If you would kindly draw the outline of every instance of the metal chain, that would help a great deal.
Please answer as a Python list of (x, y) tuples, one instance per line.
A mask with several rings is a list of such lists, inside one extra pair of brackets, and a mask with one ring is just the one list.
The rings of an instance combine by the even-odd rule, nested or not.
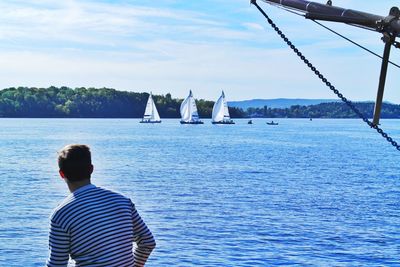
[(396, 149), (400, 151), (400, 145), (395, 141), (377, 125), (376, 125), (370, 121), (357, 109), (353, 103), (349, 100), (332, 85), (320, 72), (296, 47), (286, 36), (261, 8), (256, 2), (256, 0), (252, 0), (251, 3), (255, 5), (260, 12), (264, 15), (268, 22), (271, 26), (285, 42), (296, 54), (300, 58), (318, 77), (325, 85), (345, 103), (350, 107), (352, 111), (356, 113), (360, 118), (372, 128), (376, 130), (379, 134), (395, 147)]

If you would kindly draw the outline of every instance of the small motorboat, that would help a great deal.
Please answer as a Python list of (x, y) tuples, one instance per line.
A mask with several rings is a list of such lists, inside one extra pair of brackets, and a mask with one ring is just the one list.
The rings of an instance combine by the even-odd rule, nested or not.
[(248, 124), (253, 124), (252, 120), (250, 120), (249, 119)]
[(279, 123), (272, 121), (270, 122), (265, 123), (268, 125), (278, 125)]

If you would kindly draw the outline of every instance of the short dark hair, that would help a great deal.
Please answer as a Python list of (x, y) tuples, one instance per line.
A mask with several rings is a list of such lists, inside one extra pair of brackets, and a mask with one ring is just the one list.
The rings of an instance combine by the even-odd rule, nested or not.
[(87, 145), (72, 144), (66, 146), (58, 152), (58, 164), (59, 168), (64, 174), (67, 179), (72, 182), (81, 180), (90, 179), (92, 170), (91, 154), (90, 149)]

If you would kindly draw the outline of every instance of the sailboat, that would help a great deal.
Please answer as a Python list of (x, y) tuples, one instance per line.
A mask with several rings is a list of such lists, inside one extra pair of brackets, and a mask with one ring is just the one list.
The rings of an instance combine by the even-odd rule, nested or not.
[(225, 95), (223, 90), (222, 93), (218, 100), (215, 103), (213, 107), (212, 116), (212, 124), (235, 124), (233, 120), (230, 117), (227, 102), (225, 98)]
[(180, 107), (181, 119), (180, 123), (183, 124), (204, 124), (202, 123), (204, 122), (200, 121), (197, 109), (196, 103), (191, 90), (190, 91), (189, 96), (182, 102)]
[(161, 123), (160, 117), (156, 107), (154, 101), (152, 97), (152, 93), (150, 93), (146, 106), (145, 112), (143, 117), (140, 123)]

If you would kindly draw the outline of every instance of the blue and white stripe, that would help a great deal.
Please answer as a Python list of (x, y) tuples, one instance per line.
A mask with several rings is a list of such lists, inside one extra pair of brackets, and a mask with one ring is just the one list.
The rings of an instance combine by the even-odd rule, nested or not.
[[(47, 263), (47, 267), (58, 266), (67, 266), (70, 256), (75, 262), (75, 266), (119, 266), (143, 266), (155, 246), (154, 237), (139, 215), (130, 199), (119, 194), (90, 184), (75, 191), (58, 206), (51, 217), (49, 244), (50, 254)], [(133, 249), (133, 241), (138, 245)]]

